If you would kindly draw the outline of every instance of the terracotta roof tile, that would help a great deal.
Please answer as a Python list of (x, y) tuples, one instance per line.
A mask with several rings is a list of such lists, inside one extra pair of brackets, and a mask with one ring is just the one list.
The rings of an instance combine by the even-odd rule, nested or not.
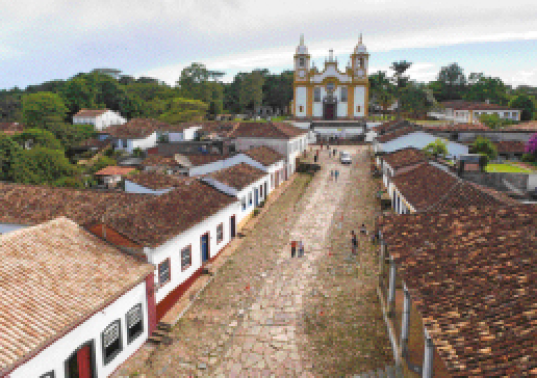
[(35, 225), (62, 216), (68, 217), (79, 224), (84, 225), (100, 220), (103, 214), (110, 213), (154, 197), (150, 195), (75, 189), (5, 183), (0, 182), (0, 222), (27, 225)]
[(307, 130), (301, 129), (286, 123), (268, 122), (242, 122), (237, 127), (230, 135), (230, 137), (237, 138), (260, 138), (283, 139), (290, 139), (307, 133)]
[(523, 154), (525, 151), (525, 146), (524, 142), (518, 141), (500, 141), (498, 142), (494, 142), (495, 145), (497, 149), (498, 153), (512, 153)]
[(135, 171), (135, 168), (130, 167), (108, 166), (104, 168), (95, 173), (96, 176), (121, 175), (120, 176), (126, 175), (130, 173)]
[(9, 135), (13, 135), (18, 134), (23, 132), (25, 128), (25, 126), (26, 125), (15, 122), (4, 122), (0, 123), (0, 132), (2, 132)]
[(380, 226), (389, 254), (393, 256), (418, 310), (442, 360), (452, 376), (531, 376), (537, 369), (535, 342), (537, 338), (537, 270), (537, 255), (534, 250), (537, 243), (537, 205), (520, 205), (515, 207), (459, 208), (443, 214), (421, 214), (385, 217), (381, 219)]
[(241, 163), (209, 174), (210, 177), (232, 188), (240, 190), (257, 181), (266, 176), (267, 173), (246, 163)]
[(37, 226), (15, 231), (0, 237), (0, 256), (2, 260), (0, 267), (0, 291), (4, 305), (0, 314), (0, 321), (3, 337), (0, 337), (0, 376), (8, 372), (16, 365), (25, 361), (70, 330), (144, 280), (147, 275), (153, 272), (153, 266), (139, 261), (121, 252), (84, 230), (71, 220), (62, 217)]
[(381, 143), (385, 143), (403, 136), (422, 130), (421, 128), (415, 125), (410, 126), (398, 129), (394, 131), (383, 135), (376, 138), (377, 141)]
[(109, 111), (109, 109), (82, 109), (73, 116), (74, 117), (81, 117), (90, 118), (97, 117)]
[(184, 180), (177, 188), (159, 196), (154, 196), (155, 199), (132, 207), (128, 210), (109, 219), (106, 224), (137, 243), (146, 246), (155, 247), (176, 236), (233, 203), (237, 202), (236, 198), (225, 194), (195, 179), (190, 178)]
[(181, 177), (149, 171), (143, 171), (136, 174), (130, 176), (126, 179), (129, 181), (147, 188), (155, 190), (171, 188), (183, 185), (181, 184), (188, 178)]
[(190, 163), (194, 167), (203, 165), (219, 161), (224, 160), (231, 156), (228, 154), (178, 154), (178, 155), (186, 158)]
[(180, 167), (181, 165), (176, 161), (174, 157), (168, 157), (157, 155), (149, 155), (141, 164), (141, 166), (148, 167), (158, 166), (175, 167)]
[(152, 119), (135, 118), (122, 125), (116, 125), (110, 126), (106, 129), (106, 133), (116, 138), (137, 139), (146, 138), (155, 132), (166, 130), (170, 127), (168, 124), (158, 120)]
[(480, 207), (494, 205), (516, 205), (518, 202), (501, 193), (460, 179), (454, 175), (445, 171), (430, 164), (424, 164), (418, 166), (410, 171), (398, 175), (392, 178), (394, 184), (404, 197), (418, 212), (429, 211), (441, 211), (450, 210), (454, 208), (471, 206), (476, 207)]
[(445, 108), (449, 108), (457, 110), (519, 110), (519, 109), (506, 106), (476, 102), (467, 101), (459, 100), (454, 101), (450, 101), (442, 102), (441, 105)]
[(415, 164), (428, 161), (428, 156), (423, 152), (413, 147), (409, 147), (389, 153), (382, 156), (382, 159), (387, 163), (394, 169), (396, 169)]
[(476, 131), (492, 131), (488, 126), (481, 124), (477, 123), (475, 124), (451, 124), (447, 125), (429, 126), (423, 126), (424, 130), (435, 132), (453, 132)]
[(265, 146), (255, 147), (243, 152), (254, 160), (264, 165), (265, 166), (269, 166), (280, 161), (285, 160), (285, 156), (274, 150), (268, 147)]

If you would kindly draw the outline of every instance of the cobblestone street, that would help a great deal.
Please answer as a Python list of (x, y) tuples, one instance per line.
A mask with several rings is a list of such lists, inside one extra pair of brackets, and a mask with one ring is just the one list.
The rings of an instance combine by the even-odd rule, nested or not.
[[(315, 304), (307, 300), (318, 279), (319, 263), (332, 255), (342, 254), (334, 245), (330, 236), (336, 223), (341, 227), (340, 211), (349, 191), (357, 191), (351, 180), (355, 180), (357, 168), (362, 180), (368, 180), (367, 147), (342, 147), (351, 153), (358, 163), (351, 166), (343, 166), (334, 158), (329, 158), (326, 149), (321, 154), (320, 160), (322, 168), (303, 192), (304, 182), (296, 180), (253, 229), (251, 233), (220, 270), (215, 278), (172, 332), (173, 345), (156, 347), (143, 365), (133, 362), (117, 371), (116, 376), (132, 375), (136, 373), (152, 377), (203, 376), (241, 377), (274, 376), (320, 376), (314, 344), (308, 344), (308, 334), (304, 332), (305, 315)], [(302, 241), (305, 248), (305, 257), (291, 259), (290, 240)], [(330, 169), (339, 169), (338, 182), (331, 181)], [(357, 262), (351, 262), (348, 266), (353, 267)]]

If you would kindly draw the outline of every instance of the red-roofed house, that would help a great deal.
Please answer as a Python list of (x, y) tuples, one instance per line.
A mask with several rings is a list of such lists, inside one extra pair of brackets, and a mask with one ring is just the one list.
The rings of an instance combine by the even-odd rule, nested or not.
[(127, 175), (135, 171), (137, 169), (130, 167), (108, 166), (98, 171), (94, 175), (98, 177), (102, 184), (106, 185), (108, 187), (114, 187)]
[(502, 119), (506, 119), (520, 122), (521, 110), (504, 106), (487, 103), (474, 102), (459, 100), (451, 101), (442, 102), (443, 111), (439, 113), (430, 114), (442, 119), (451, 120), (460, 123), (479, 123), (479, 117), (484, 114), (497, 114)]
[(124, 124), (128, 121), (118, 113), (108, 109), (82, 109), (73, 116), (73, 124), (89, 124), (94, 125), (95, 129), (100, 131), (110, 126), (115, 125), (120, 125)]
[(106, 377), (112, 374), (120, 365), (140, 348), (156, 328), (156, 316), (154, 282), (154, 267), (122, 252), (88, 232), (69, 219), (61, 217), (42, 224), (0, 236), (0, 290), (3, 304), (0, 314), (0, 376), (14, 378), (43, 377)]

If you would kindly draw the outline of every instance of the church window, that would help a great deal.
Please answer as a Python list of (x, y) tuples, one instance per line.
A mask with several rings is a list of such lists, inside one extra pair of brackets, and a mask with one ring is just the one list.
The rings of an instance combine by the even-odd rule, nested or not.
[(303, 106), (299, 106), (299, 112), (303, 112)]
[(359, 58), (359, 67), (362, 68), (364, 67), (364, 60), (363, 58)]
[(361, 110), (361, 106), (357, 106), (356, 110), (357, 108), (357, 112), (360, 112)]
[(334, 91), (335, 85), (333, 82), (331, 82), (327, 84), (327, 90), (330, 92)]
[(304, 67), (305, 63), (305, 59), (303, 58), (299, 58), (299, 65), (300, 67)]
[(321, 88), (317, 87), (315, 88), (314, 89), (314, 102), (321, 102)]
[(341, 101), (343, 102), (347, 102), (348, 100), (348, 92), (347, 87), (341, 87), (340, 92)]

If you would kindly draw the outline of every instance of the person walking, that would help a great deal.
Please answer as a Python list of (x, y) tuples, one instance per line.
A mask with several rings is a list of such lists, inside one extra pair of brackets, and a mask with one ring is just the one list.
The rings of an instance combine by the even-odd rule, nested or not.
[(291, 244), (291, 258), (294, 258), (296, 254), (297, 243), (296, 241), (292, 241)]
[(334, 173), (335, 181), (336, 183), (339, 175), (339, 171), (337, 168)]
[(333, 181), (334, 175), (334, 170), (330, 170), (330, 181)]
[(301, 242), (300, 240), (299, 245), (298, 257), (303, 257), (304, 255), (304, 246), (302, 240)]
[(357, 238), (354, 230), (352, 230), (351, 233), (351, 242), (352, 248), (351, 250), (353, 255), (356, 255), (357, 253)]

